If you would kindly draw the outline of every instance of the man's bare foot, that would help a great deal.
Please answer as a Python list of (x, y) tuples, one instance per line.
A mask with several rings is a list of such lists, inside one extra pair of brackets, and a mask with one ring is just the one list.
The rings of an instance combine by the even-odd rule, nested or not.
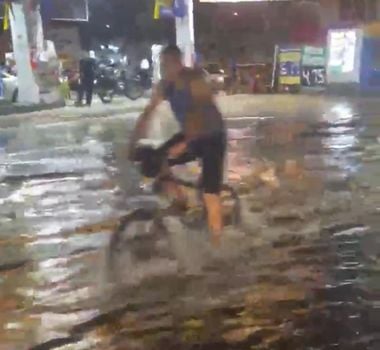
[(211, 242), (212, 244), (215, 248), (219, 248), (221, 244), (222, 235), (221, 232), (214, 232), (212, 233), (211, 234)]

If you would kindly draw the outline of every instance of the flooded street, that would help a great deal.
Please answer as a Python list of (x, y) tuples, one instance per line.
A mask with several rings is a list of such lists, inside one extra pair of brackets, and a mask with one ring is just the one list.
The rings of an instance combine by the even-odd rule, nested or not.
[(176, 217), (165, 218), (166, 234), (150, 233), (149, 239), (139, 241), (139, 236), (125, 238), (124, 250), (116, 252), (117, 267), (109, 265), (109, 240), (120, 219), (131, 205), (143, 205), (137, 169), (126, 160), (127, 136), (133, 126), (133, 120), (118, 117), (39, 125), (25, 123), (17, 127), (0, 129), (0, 213), (0, 350), (48, 349), (177, 350), (185, 349), (298, 350), (380, 350), (380, 238), (377, 232), (380, 226), (380, 123), (378, 117), (379, 103), (373, 99), (351, 102), (329, 100), (317, 108), (304, 104), (283, 108), (254, 117), (248, 113), (228, 120), (230, 132), (227, 179), (240, 194), (242, 223), (238, 227), (228, 226), (218, 250), (211, 245), (204, 229), (190, 230)]

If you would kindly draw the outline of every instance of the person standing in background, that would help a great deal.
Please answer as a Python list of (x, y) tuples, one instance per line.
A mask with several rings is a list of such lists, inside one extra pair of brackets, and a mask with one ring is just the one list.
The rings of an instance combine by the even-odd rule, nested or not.
[(95, 75), (96, 67), (96, 62), (93, 53), (90, 52), (90, 55), (80, 60), (79, 67), (80, 81), (79, 88), (77, 105), (82, 106), (84, 95), (86, 96), (86, 105), (91, 107), (93, 92)]
[(230, 73), (229, 90), (231, 94), (236, 93), (238, 77), (237, 68), (237, 64), (235, 58), (231, 58), (230, 61)]

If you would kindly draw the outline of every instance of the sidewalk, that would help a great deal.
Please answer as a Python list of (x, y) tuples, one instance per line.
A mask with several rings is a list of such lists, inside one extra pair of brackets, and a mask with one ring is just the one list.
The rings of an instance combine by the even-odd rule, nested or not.
[[(376, 116), (380, 107), (379, 99), (371, 97), (344, 97), (317, 95), (243, 95), (221, 96), (216, 98), (221, 111), (226, 119), (272, 117), (277, 117), (321, 120), (335, 120), (356, 115), (359, 109), (366, 116)], [(24, 122), (31, 122), (37, 124), (42, 124), (81, 120), (85, 118), (100, 118), (116, 116), (123, 116), (124, 114), (140, 112), (148, 101), (147, 97), (134, 101), (121, 98), (116, 100), (111, 104), (103, 104), (98, 100), (90, 107), (79, 107), (69, 106), (47, 110), (43, 110), (26, 113), (18, 113), (0, 116), (0, 128), (15, 127)], [(158, 110), (159, 119), (167, 119), (171, 112), (167, 104), (163, 104)]]
[(218, 97), (217, 101), (223, 114), (227, 118), (264, 117), (272, 117), (270, 116), (281, 117), (314, 118), (327, 117), (331, 114), (342, 114), (351, 112), (354, 113), (365, 104), (366, 110), (373, 112), (378, 111), (380, 106), (380, 100), (376, 98), (358, 97), (344, 97), (320, 95), (299, 94), (295, 95), (277, 94), (268, 94), (266, 95), (238, 95)]
[(11, 127), (15, 127), (24, 122), (32, 122), (38, 124), (53, 123), (67, 121), (73, 121), (85, 118), (97, 118), (111, 116), (140, 111), (143, 109), (148, 100), (145, 97), (134, 102), (124, 98), (122, 99), (117, 99), (111, 104), (104, 104), (99, 101), (95, 101), (91, 107), (76, 107), (72, 104), (64, 107), (53, 108), (49, 109), (35, 110), (36, 106), (31, 107), (27, 106), (12, 106), (17, 113), (9, 113), (6, 115), (0, 115), (0, 127), (4, 128)]

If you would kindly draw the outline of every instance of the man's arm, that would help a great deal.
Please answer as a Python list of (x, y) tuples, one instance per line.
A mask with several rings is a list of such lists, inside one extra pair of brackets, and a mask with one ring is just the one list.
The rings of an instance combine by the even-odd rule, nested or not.
[(132, 134), (131, 141), (129, 147), (129, 156), (130, 160), (133, 156), (133, 153), (137, 142), (142, 136), (145, 132), (148, 124), (154, 112), (157, 107), (163, 100), (162, 90), (159, 84), (153, 91), (151, 98), (148, 104), (145, 108), (142, 114), (138, 118), (134, 130)]

